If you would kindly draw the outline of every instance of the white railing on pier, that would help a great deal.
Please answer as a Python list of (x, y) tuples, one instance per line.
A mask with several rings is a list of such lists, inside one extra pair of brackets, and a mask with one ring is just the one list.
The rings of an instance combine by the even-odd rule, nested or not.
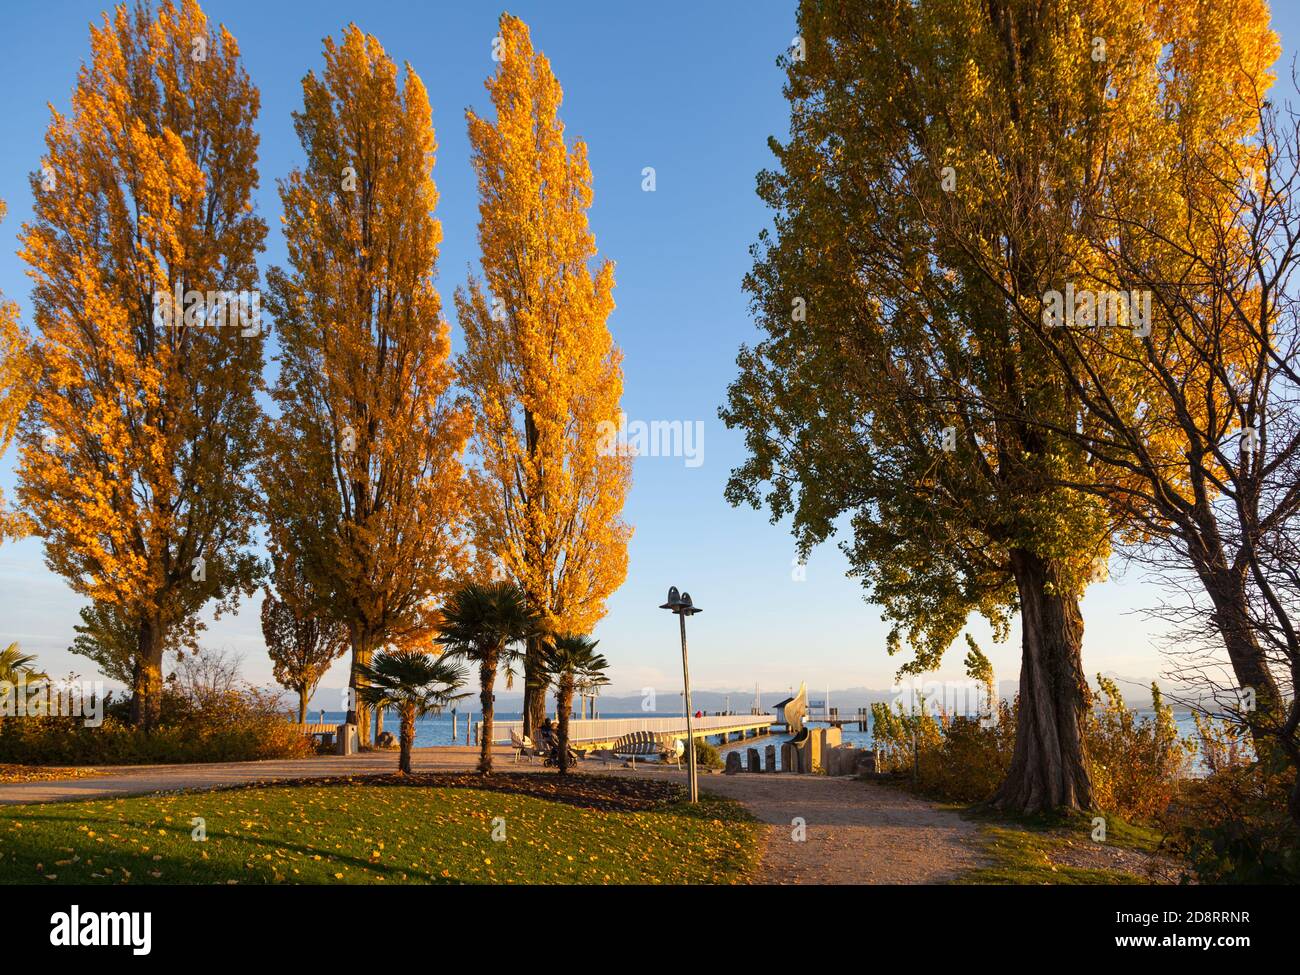
[[(686, 736), (686, 717), (680, 715), (673, 717), (617, 719), (593, 719), (571, 720), (569, 724), (570, 740), (573, 744), (612, 741), (631, 733), (641, 731), (663, 734), (679, 734)], [(772, 724), (774, 719), (770, 716), (740, 715), (711, 715), (692, 719), (692, 727), (696, 736), (755, 729), (764, 729)], [(493, 721), (493, 738), (495, 742), (509, 741), (511, 732), (522, 736), (523, 721)], [(481, 740), (481, 721), (474, 721), (474, 741)]]

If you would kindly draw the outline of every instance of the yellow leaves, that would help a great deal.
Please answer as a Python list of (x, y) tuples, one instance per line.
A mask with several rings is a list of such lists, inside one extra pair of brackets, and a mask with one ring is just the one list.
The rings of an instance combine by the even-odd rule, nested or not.
[[(4, 453), (16, 432), (19, 418), (31, 397), (39, 374), (39, 362), (19, 324), (17, 305), (6, 301), (0, 293), (0, 454)], [(28, 527), (27, 518), (20, 513), (7, 511), (0, 492), (0, 543), (7, 537), (16, 537), (25, 533)], [(4, 218), (5, 204), (0, 200), (0, 222)]]
[[(323, 608), (345, 608), (357, 653), (379, 643), (413, 641), (429, 628), (426, 607), (465, 565), (463, 455), (470, 419), (451, 397), (450, 335), (433, 282), (442, 228), (432, 213), (438, 197), (432, 174), (436, 144), (425, 86), (408, 67), (399, 87), (397, 66), (376, 39), (351, 26), (324, 45), (324, 69), (303, 79), (303, 148), (307, 163), (281, 184), (290, 268), (272, 273), (272, 299), (284, 351), (280, 381), (274, 393), (283, 417), (269, 433), (270, 458), (262, 477), (273, 526), (271, 548), (298, 561)], [(287, 482), (283, 470), (305, 469), (307, 477)], [(311, 524), (310, 532), (288, 529)]]
[(620, 357), (605, 322), (613, 309), (613, 266), (608, 260), (590, 268), (597, 250), (585, 216), (591, 201), (591, 178), (584, 144), (567, 147), (558, 113), (562, 93), (545, 57), (533, 51), (526, 25), (507, 14), (499, 20), (504, 58), (486, 85), (497, 116), (492, 122), (472, 112), (466, 114), (480, 194), (479, 236), (484, 277), (456, 295), (457, 313), (466, 337), (466, 352), (459, 362), (462, 381), (475, 399), (475, 442), (483, 467), (472, 475), (471, 510), (477, 545), (501, 563), (546, 613), (548, 625), (586, 632), (604, 613), (604, 599), (624, 580), (629, 529), (619, 518), (632, 476), (630, 457), (601, 455), (594, 448), (600, 423), (617, 421), (622, 388)]
[[(33, 396), (35, 423), (23, 435), (19, 493), (45, 540), (48, 560), (78, 592), (123, 609), (128, 617), (161, 616), (169, 623), (185, 616), (207, 596), (202, 587), (176, 597), (184, 575), (163, 562), (177, 552), (209, 548), (189, 526), (215, 523), (234, 548), (247, 541), (253, 515), (243, 487), (262, 360), (262, 339), (238, 336), (232, 329), (163, 328), (152, 318), (152, 295), (183, 281), (188, 288), (246, 290), (252, 288), (266, 227), (250, 208), (256, 181), (256, 90), (239, 67), (233, 38), (212, 36), (196, 2), (130, 14), (124, 6), (91, 28), (91, 58), (76, 79), (70, 114), (51, 117), (31, 222), (23, 227), (21, 255), (30, 267), (40, 378)], [(207, 37), (208, 59), (200, 64), (188, 61), (191, 40)], [(206, 168), (220, 159), (220, 184)]]

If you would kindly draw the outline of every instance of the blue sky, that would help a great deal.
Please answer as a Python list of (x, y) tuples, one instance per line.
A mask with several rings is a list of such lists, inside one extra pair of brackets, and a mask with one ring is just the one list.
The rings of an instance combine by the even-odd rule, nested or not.
[[(591, 222), (600, 251), (616, 262), (616, 309), (609, 324), (625, 355), (625, 410), (630, 419), (703, 422), (703, 464), (659, 456), (638, 459), (626, 516), (635, 528), (628, 578), (596, 633), (611, 662), (614, 690), (628, 694), (648, 685), (673, 694), (681, 685), (676, 620), (656, 608), (670, 583), (688, 590), (706, 611), (690, 622), (693, 686), (710, 689), (782, 689), (806, 679), (811, 687), (888, 686), (898, 663), (884, 654), (885, 627), (833, 546), (814, 552), (803, 582), (792, 579), (793, 547), (787, 530), (769, 524), (765, 513), (730, 508), (721, 495), (728, 473), (742, 457), (741, 439), (716, 420), (740, 345), (756, 338), (740, 282), (749, 265), (748, 248), (769, 218), (754, 192), (755, 174), (771, 162), (765, 139), (785, 134), (787, 113), (775, 60), (794, 34), (794, 3), (755, 0), (704, 4), (514, 3), (508, 10), (526, 21), (565, 89), (562, 113), (569, 135), (588, 142), (596, 190)], [(301, 159), (289, 116), (301, 101), (300, 77), (320, 64), (320, 40), (352, 21), (377, 36), (396, 60), (410, 62), (428, 88), (439, 146), (435, 171), (444, 236), (438, 284), (445, 304), (477, 258), (477, 204), (463, 117), (465, 107), (491, 111), (482, 82), (494, 67), (489, 55), (500, 7), (491, 3), (209, 2), (203, 8), (238, 38), (247, 70), (262, 92), (259, 209), (271, 228), (262, 270), (284, 260), (275, 181)], [(30, 324), (29, 282), (15, 253), (19, 226), (31, 214), (27, 174), (38, 167), (50, 102), (65, 110), (77, 68), (88, 51), (87, 24), (106, 8), (98, 2), (8, 2), (0, 16), (0, 91), (4, 92), (4, 130), (0, 145), (0, 194), (10, 211), (0, 230), (0, 289)], [(44, 567), (39, 540), (29, 539), (0, 548), (0, 646), (17, 639), (50, 673), (89, 672), (88, 662), (66, 653), (81, 600)], [(1085, 669), (1151, 678), (1162, 669), (1152, 624), (1139, 613), (1159, 600), (1157, 589), (1132, 573), (1091, 589), (1085, 601)], [(243, 654), (245, 676), (260, 683), (271, 680), (254, 604), (209, 628), (207, 644)], [(1273, 24), (1283, 37), (1286, 77), (1300, 36), (1300, 14), (1281, 5)], [(999, 680), (1016, 680), (1019, 662), (1018, 632), (990, 652)], [(13, 450), (0, 459), (0, 485), (13, 500)], [(960, 678), (961, 648), (955, 648), (941, 678)], [(656, 168), (656, 192), (642, 191), (642, 169)], [(324, 684), (345, 683), (341, 663)], [(986, 647), (986, 629), (972, 630)]]

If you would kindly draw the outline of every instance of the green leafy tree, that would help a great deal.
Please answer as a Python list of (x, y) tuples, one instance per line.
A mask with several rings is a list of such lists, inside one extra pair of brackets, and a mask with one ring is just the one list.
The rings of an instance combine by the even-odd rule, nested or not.
[(984, 710), (986, 714), (991, 715), (997, 706), (995, 676), (991, 662), (970, 634), (966, 634), (968, 651), (964, 661), (967, 677), (982, 684), (985, 693), (986, 703)]
[[(1022, 642), (1016, 751), (997, 802), (1016, 811), (1089, 807), (1091, 799), (1083, 729), (1091, 697), (1082, 671), (1082, 592), (1110, 550), (1112, 514), (1106, 503), (1068, 486), (1093, 479), (1093, 457), (1061, 433), (1085, 421), (1049, 355), (1019, 328), (1019, 301), (1041, 306), (1044, 289), (1075, 265), (1069, 220), (1050, 228), (1041, 211), (1067, 217), (1080, 188), (1101, 164), (1107, 135), (1137, 92), (1124, 84), (1137, 70), (1135, 56), (1110, 64), (1090, 58), (1093, 30), (1128, 39), (1141, 25), (1136, 5), (1062, 1), (1039, 5), (1013, 3), (805, 0), (799, 10), (800, 56), (786, 58), (791, 137), (771, 144), (779, 166), (759, 176), (758, 193), (774, 209), (774, 232), (761, 234), (746, 285), (765, 337), (739, 356), (740, 374), (720, 415), (745, 433), (749, 456), (727, 484), (729, 501), (770, 508), (774, 521), (790, 515), (801, 554), (848, 526), (845, 554), (891, 625), (889, 650), (908, 644), (916, 653), (904, 672), (933, 670), (973, 613), (985, 616), (1001, 640), (1018, 612)], [(983, 272), (990, 251), (1012, 269), (994, 283)]]
[(273, 549), (271, 557), (274, 592), (267, 588), (261, 610), (261, 626), (268, 653), (273, 663), (273, 675), (276, 682), (297, 693), (299, 700), (299, 723), (305, 722), (308, 702), (316, 686), (334, 661), (348, 649), (350, 634), (346, 625), (321, 609), (322, 598), (313, 588), (297, 560)]
[[(73, 625), (76, 636), (68, 652), (91, 659), (105, 677), (129, 687), (133, 687), (138, 645), (138, 625), (115, 604), (95, 601), (79, 610), (82, 623)], [(184, 619), (168, 630), (163, 653), (197, 652), (199, 635), (207, 626), (192, 613), (188, 613)]]
[(273, 663), (273, 675), (276, 682), (297, 693), (299, 701), (299, 723), (305, 722), (309, 699), (330, 665), (349, 648), (348, 631), (342, 624), (296, 608), (292, 603), (279, 598), (267, 591), (261, 610), (261, 626), (268, 653)]

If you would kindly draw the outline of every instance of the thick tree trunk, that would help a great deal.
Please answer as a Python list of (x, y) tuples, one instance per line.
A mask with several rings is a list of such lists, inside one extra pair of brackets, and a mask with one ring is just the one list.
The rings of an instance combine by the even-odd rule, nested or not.
[(1083, 622), (1076, 597), (1059, 594), (1059, 577), (1052, 565), (1029, 552), (1014, 549), (1010, 558), (1019, 593), (1022, 636), (1022, 658), (1016, 738), (1012, 762), (1005, 780), (992, 801), (1002, 809), (1030, 813), (1061, 809), (1089, 809), (1092, 801), (1083, 730), (1091, 698), (1081, 665)]
[(308, 694), (306, 688), (300, 688), (298, 692), (299, 700), (299, 723), (302, 724), (306, 723), (308, 702)]
[(134, 670), (134, 683), (131, 710), (131, 724), (148, 732), (157, 726), (161, 709), (163, 640), (162, 626), (158, 619), (151, 619), (140, 622), (138, 637), (137, 654)]
[(492, 771), (492, 752), (494, 697), (494, 682), (497, 668), (495, 658), (483, 662), (480, 667), (480, 683), (481, 687), (480, 702), (483, 715), (481, 729), (479, 772), (489, 775)]
[(364, 666), (370, 666), (372, 656), (368, 639), (361, 634), (358, 628), (351, 626), (352, 659), (353, 669), (350, 675), (349, 686), (351, 690), (347, 722), (357, 725), (359, 746), (366, 747), (370, 746), (370, 709), (368, 704), (361, 700), (356, 692), (360, 682), (355, 671), (355, 665), (359, 663)]
[(569, 757), (568, 752), (570, 721), (570, 714), (572, 709), (573, 687), (572, 677), (564, 677), (561, 681), (557, 698), (558, 722), (559, 760), (559, 774), (567, 774), (569, 767)]
[(542, 637), (534, 637), (527, 640), (524, 665), (523, 722), (523, 734), (534, 739), (545, 717), (545, 702), (546, 684), (543, 672), (544, 649)]
[(375, 710), (374, 729), (375, 727), (374, 738), (377, 744), (380, 737), (384, 730), (384, 708), (377, 707)]
[(414, 708), (402, 710), (400, 718), (400, 742), (399, 773), (407, 775), (412, 773), (411, 752), (415, 735), (415, 717)]

